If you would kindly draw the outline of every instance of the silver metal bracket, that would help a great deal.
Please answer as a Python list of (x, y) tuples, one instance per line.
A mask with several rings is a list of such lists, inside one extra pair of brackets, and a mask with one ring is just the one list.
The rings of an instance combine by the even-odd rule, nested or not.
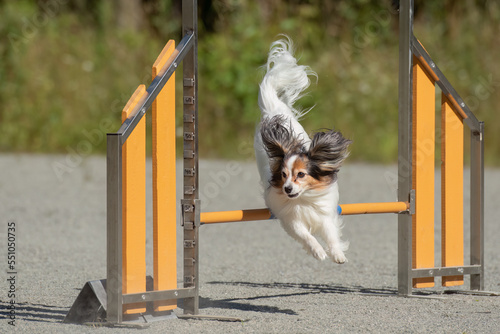
[(184, 78), (183, 83), (185, 88), (186, 87), (192, 87), (194, 86), (194, 82), (195, 82), (194, 78)]
[(193, 150), (184, 150), (184, 158), (189, 159), (193, 159), (195, 155), (195, 154)]
[(193, 186), (185, 186), (184, 189), (184, 194), (189, 194), (187, 195), (194, 194), (195, 191), (195, 187)]
[(193, 141), (195, 136), (194, 133), (190, 132), (185, 132), (184, 135), (184, 140)]
[(194, 104), (195, 100), (196, 99), (192, 96), (184, 96), (184, 104), (188, 104), (190, 105)]
[(194, 176), (196, 172), (195, 173), (195, 168), (184, 168), (184, 176)]
[[(199, 199), (191, 200), (181, 199), (181, 226), (183, 226), (185, 230), (191, 230), (195, 228), (200, 226), (200, 212), (199, 212), (201, 205)], [(185, 217), (185, 213), (194, 213), (194, 221), (186, 221)]]
[(184, 240), (184, 248), (194, 248), (196, 243), (194, 240)]
[(182, 211), (183, 213), (194, 212), (194, 205), (190, 203), (186, 204), (187, 203), (183, 203), (182, 206), (183, 211)]
[(414, 215), (416, 210), (415, 208), (415, 204), (416, 194), (415, 189), (413, 189), (410, 191), (409, 198), (409, 213), (410, 215)]
[(194, 115), (190, 114), (185, 114), (183, 117), (184, 122), (189, 123), (193, 123), (194, 121)]

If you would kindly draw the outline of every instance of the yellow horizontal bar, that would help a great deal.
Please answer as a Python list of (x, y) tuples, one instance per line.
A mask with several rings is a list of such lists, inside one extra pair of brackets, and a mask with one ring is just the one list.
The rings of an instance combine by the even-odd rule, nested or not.
[[(200, 219), (201, 223), (206, 224), (221, 223), (245, 221), (266, 220), (271, 218), (271, 214), (268, 208), (263, 209), (239, 210), (214, 212), (203, 212)], [(409, 210), (409, 204), (406, 202), (384, 202), (382, 203), (366, 203), (344, 204), (340, 205), (340, 209), (342, 215), (366, 214), (385, 213), (397, 213)]]
[(367, 214), (386, 213), (397, 213), (407, 211), (409, 208), (409, 203), (405, 202), (382, 202), (378, 203), (362, 203), (344, 204), (340, 205), (341, 209), (341, 214), (344, 215)]
[(231, 211), (207, 212), (201, 213), (200, 221), (205, 224), (218, 223), (222, 223), (242, 221), (263, 220), (271, 219), (271, 214), (268, 208), (264, 209), (238, 210)]

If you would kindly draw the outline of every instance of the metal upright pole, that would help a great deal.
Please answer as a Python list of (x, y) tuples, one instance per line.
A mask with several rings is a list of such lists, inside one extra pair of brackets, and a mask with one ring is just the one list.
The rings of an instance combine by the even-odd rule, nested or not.
[(480, 131), (471, 131), (471, 195), (471, 206), (470, 229), (471, 233), (470, 240), (470, 265), (480, 265), (480, 273), (471, 275), (470, 286), (471, 290), (484, 290), (484, 122), (479, 122)]
[[(413, 32), (413, 0), (400, 0), (399, 21), (399, 114), (398, 157), (398, 201), (409, 201), (412, 188), (412, 58), (411, 43)], [(410, 295), (412, 291), (412, 279), (411, 275), (412, 263), (412, 218), (411, 214), (405, 213), (398, 214), (398, 295)]]
[(112, 323), (121, 323), (123, 311), (122, 308), (122, 211), (122, 153), (121, 136), (116, 133), (108, 133), (107, 136), (107, 279), (106, 283), (107, 301), (107, 322)]
[(184, 239), (184, 288), (195, 287), (195, 296), (184, 299), (184, 314), (197, 314), (199, 306), (199, 275), (198, 271), (199, 263), (199, 238), (200, 216), (198, 177), (199, 172), (198, 163), (198, 105), (197, 50), (197, 0), (183, 0), (182, 8), (183, 34), (193, 34), (195, 38), (193, 46), (183, 61), (183, 99), (184, 111), (183, 115), (184, 127), (184, 179), (182, 207)]

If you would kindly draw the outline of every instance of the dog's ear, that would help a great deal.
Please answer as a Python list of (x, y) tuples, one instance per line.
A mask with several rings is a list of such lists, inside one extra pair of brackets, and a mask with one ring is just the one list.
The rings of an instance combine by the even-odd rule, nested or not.
[(304, 149), (303, 142), (293, 133), (291, 125), (287, 128), (285, 125), (287, 120), (281, 115), (277, 115), (271, 118), (266, 118), (262, 120), (260, 133), (262, 138), (263, 144), (268, 155), (272, 177), (269, 181), (272, 186), (278, 187), (281, 180), (281, 171), (283, 167), (283, 163), (286, 156), (295, 153), (304, 153)]
[(288, 129), (284, 124), (286, 121), (284, 117), (280, 115), (277, 115), (271, 118), (268, 117), (262, 120), (261, 125), (261, 129), (260, 131), (263, 143), (269, 158), (272, 159), (284, 159), (285, 156), (293, 151), (298, 150), (299, 146), (301, 146), (290, 127)]
[(321, 177), (330, 176), (333, 178), (338, 171), (342, 164), (349, 154), (348, 147), (352, 142), (352, 141), (343, 137), (341, 133), (333, 130), (316, 133), (313, 138), (308, 153), (308, 157), (313, 165), (314, 173)]

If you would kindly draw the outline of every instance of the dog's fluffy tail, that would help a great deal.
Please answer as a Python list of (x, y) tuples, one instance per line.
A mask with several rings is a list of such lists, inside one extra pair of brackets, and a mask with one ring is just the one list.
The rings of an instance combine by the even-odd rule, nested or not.
[(297, 60), (293, 54), (293, 43), (289, 37), (284, 35), (285, 38), (277, 41), (271, 44), (270, 50), (267, 63), (267, 72), (260, 85), (259, 98), (259, 106), (262, 112), (262, 117), (271, 117), (280, 114), (293, 117), (297, 120), (311, 109), (304, 110), (293, 107), (295, 103), (301, 96), (303, 92), (310, 84), (309, 76), (317, 77), (316, 73), (307, 66), (297, 64)]

